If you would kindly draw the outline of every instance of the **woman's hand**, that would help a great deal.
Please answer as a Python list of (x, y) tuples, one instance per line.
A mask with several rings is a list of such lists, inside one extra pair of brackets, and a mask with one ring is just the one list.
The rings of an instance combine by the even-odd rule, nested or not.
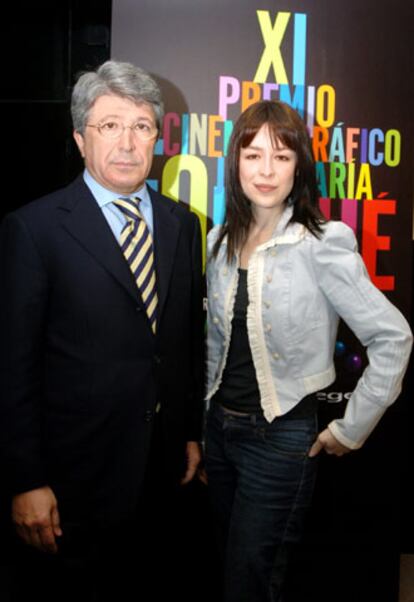
[(314, 457), (319, 454), (321, 450), (324, 450), (327, 454), (332, 455), (341, 456), (351, 451), (351, 449), (345, 446), (338, 441), (332, 434), (328, 428), (327, 428), (321, 432), (312, 446), (308, 454), (309, 457)]

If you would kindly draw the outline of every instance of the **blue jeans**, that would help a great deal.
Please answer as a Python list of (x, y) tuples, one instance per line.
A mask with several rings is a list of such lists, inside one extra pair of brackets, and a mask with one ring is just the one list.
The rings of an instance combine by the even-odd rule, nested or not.
[(207, 417), (206, 448), (206, 468), (213, 513), (217, 527), (224, 564), (224, 602), (267, 602), (280, 600), (286, 568), (287, 550), (299, 540), (306, 511), (310, 504), (316, 475), (317, 460), (306, 455), (317, 435), (317, 415), (300, 418), (283, 417), (277, 418), (270, 424), (259, 414), (236, 415), (213, 402)]

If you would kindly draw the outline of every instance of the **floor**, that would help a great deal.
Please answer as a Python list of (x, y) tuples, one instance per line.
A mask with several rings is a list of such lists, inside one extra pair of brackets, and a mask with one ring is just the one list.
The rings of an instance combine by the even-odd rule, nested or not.
[(400, 593), (399, 602), (414, 602), (414, 554), (407, 554), (401, 556), (400, 567)]
[[(414, 554), (402, 555), (401, 560), (400, 591), (399, 602), (414, 602)], [(0, 600), (3, 602), (8, 602), (9, 600), (7, 584), (7, 575), (3, 571), (4, 567), (0, 567)]]

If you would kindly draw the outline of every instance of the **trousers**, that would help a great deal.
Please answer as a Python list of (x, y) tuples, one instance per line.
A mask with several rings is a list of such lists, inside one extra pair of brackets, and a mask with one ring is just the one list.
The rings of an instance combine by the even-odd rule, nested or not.
[(261, 414), (238, 415), (213, 402), (207, 415), (205, 460), (210, 500), (222, 559), (224, 602), (274, 602), (282, 600), (284, 582), (290, 550), (300, 539), (306, 513), (311, 501), (316, 477), (317, 459), (308, 457), (308, 452), (317, 435), (317, 412), (305, 417), (279, 417), (269, 424)]

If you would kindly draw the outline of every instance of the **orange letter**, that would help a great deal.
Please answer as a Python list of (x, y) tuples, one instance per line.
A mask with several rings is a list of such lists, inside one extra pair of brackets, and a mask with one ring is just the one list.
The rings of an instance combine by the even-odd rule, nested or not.
[(260, 100), (261, 94), (259, 83), (244, 81), (242, 83), (242, 113), (246, 109), (251, 105)]
[(313, 152), (315, 161), (328, 162), (328, 157), (327, 153), (326, 146), (329, 140), (329, 136), (328, 129), (323, 127), (315, 126), (313, 132), (313, 142), (312, 140)]
[(215, 145), (215, 140), (222, 134), (221, 130), (216, 127), (217, 123), (222, 123), (224, 119), (217, 115), (210, 115), (208, 120), (209, 124), (208, 145), (208, 157), (222, 157), (222, 151), (216, 150)]

